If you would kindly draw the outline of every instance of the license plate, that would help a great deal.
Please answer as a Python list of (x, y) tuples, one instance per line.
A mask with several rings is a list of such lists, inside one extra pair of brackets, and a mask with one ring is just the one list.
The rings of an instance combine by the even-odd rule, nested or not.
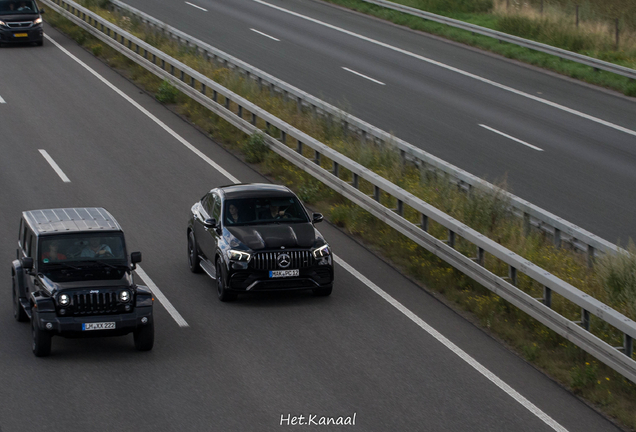
[(28, 37), (28, 33), (16, 33), (15, 32), (14, 37)]
[(270, 271), (269, 273), (269, 277), (272, 278), (277, 278), (292, 277), (299, 276), (299, 271), (298, 269), (294, 269), (292, 270), (286, 270)]
[(82, 326), (82, 331), (97, 330), (114, 329), (116, 328), (115, 324), (117, 324), (114, 322), (103, 322), (99, 323), (83, 323)]

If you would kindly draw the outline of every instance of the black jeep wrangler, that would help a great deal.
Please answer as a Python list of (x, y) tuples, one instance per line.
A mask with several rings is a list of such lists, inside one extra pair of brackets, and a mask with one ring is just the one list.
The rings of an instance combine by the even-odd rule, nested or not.
[(28, 211), (23, 213), (20, 223), (17, 253), (17, 258), (12, 264), (12, 288), (14, 317), (19, 322), (31, 320), (34, 354), (39, 357), (50, 354), (52, 336), (74, 337), (117, 336), (133, 332), (136, 349), (144, 351), (151, 350), (154, 344), (153, 297), (149, 288), (134, 283), (132, 272), (141, 260), (141, 252), (133, 252), (128, 260), (123, 232), (120, 226), (104, 208), (68, 208)]

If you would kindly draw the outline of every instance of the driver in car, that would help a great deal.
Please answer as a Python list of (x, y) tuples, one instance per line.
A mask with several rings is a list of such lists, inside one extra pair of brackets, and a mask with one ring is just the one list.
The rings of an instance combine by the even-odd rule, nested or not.
[(97, 237), (90, 238), (89, 243), (82, 251), (80, 257), (99, 257), (104, 256), (113, 255), (111, 249), (108, 245), (101, 243), (101, 239)]

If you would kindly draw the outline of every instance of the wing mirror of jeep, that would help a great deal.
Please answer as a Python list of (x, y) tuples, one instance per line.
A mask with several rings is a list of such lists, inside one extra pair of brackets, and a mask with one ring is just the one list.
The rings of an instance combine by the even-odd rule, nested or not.
[(136, 264), (142, 261), (142, 256), (141, 252), (132, 252), (131, 255), (131, 263)]
[(23, 257), (21, 261), (22, 266), (24, 270), (30, 271), (33, 269), (34, 263), (33, 258), (31, 257)]
[(207, 228), (212, 229), (217, 227), (217, 220), (214, 218), (209, 218), (211, 219), (206, 219), (204, 222), (204, 226)]
[(320, 213), (313, 213), (312, 222), (314, 223), (318, 223), (322, 221), (323, 221), (324, 216)]

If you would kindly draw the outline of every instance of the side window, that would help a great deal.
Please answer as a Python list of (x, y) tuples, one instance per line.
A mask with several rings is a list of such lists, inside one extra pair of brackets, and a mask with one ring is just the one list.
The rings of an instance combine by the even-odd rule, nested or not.
[(24, 223), (22, 219), (21, 218), (19, 226), (18, 241), (19, 246), (22, 247), (23, 243), (23, 233)]
[(215, 196), (213, 209), (212, 212), (211, 217), (217, 220), (218, 221), (220, 221), (221, 207), (221, 199), (217, 196)]
[(21, 244), (24, 249), (28, 246), (26, 246), (27, 234), (28, 230), (25, 223), (23, 222), (22, 228), (21, 239)]
[(27, 240), (26, 244), (25, 253), (27, 257), (32, 257), (34, 242), (34, 237), (32, 233), (27, 230), (28, 234), (27, 235)]

